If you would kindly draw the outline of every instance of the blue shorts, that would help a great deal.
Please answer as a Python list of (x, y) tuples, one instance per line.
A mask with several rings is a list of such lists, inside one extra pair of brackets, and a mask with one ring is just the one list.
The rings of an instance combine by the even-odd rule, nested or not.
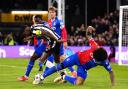
[(77, 65), (78, 66), (77, 71), (77, 76), (78, 76), (84, 79), (85, 80), (87, 76), (87, 72), (85, 68), (81, 65), (79, 61), (78, 54), (76, 53), (66, 58), (62, 63), (64, 67), (64, 68), (71, 67), (74, 65)]
[(83, 78), (85, 80), (87, 77), (87, 70), (82, 67), (83, 66), (78, 66), (77, 71), (77, 76)]
[(38, 40), (38, 43), (35, 47), (34, 45), (35, 51), (35, 53), (40, 57), (45, 50), (47, 45), (42, 43), (42, 40)]
[(48, 57), (47, 60), (53, 63), (54, 61), (54, 56), (52, 55)]

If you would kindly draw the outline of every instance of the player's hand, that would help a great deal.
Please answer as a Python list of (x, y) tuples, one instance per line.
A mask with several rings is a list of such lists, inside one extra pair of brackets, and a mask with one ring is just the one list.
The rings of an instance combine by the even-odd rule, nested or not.
[(63, 43), (63, 40), (61, 39), (56, 41), (59, 43)]
[(66, 41), (62, 39), (58, 39), (60, 40), (57, 40), (57, 42), (61, 43), (66, 42)]
[(65, 42), (63, 42), (64, 48), (67, 48), (68, 44), (67, 45), (67, 41)]

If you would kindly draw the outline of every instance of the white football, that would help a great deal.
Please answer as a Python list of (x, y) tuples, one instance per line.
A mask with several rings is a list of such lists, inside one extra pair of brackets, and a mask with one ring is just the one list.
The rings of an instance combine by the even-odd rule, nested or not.
[(41, 80), (41, 78), (40, 74), (35, 75), (35, 77), (33, 83), (34, 84), (39, 84)]

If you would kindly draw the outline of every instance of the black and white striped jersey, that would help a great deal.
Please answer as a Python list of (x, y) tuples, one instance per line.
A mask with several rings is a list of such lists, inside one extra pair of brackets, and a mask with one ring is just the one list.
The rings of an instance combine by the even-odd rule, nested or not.
[[(41, 31), (42, 36), (45, 36), (56, 41), (59, 40), (61, 38), (57, 33), (53, 31), (51, 28), (42, 24), (36, 24), (36, 25), (32, 25), (31, 28), (33, 33), (36, 33), (37, 30), (40, 30)], [(35, 34), (36, 35), (36, 34)]]
[(36, 33), (37, 31), (41, 31), (41, 34), (42, 38), (46, 39), (49, 46), (50, 45), (52, 49), (56, 44), (57, 40), (60, 40), (62, 38), (60, 36), (49, 27), (42, 24), (35, 24), (37, 25), (32, 25), (31, 28), (33, 34), (36, 35), (38, 35)]

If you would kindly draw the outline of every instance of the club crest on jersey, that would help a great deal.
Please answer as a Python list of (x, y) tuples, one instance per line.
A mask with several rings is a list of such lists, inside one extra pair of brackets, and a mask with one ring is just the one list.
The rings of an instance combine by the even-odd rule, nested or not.
[(69, 59), (71, 58), (67, 58), (67, 61), (71, 60)]
[(56, 27), (52, 27), (52, 30), (56, 30)]
[(56, 24), (54, 21), (53, 25), (55, 26)]

